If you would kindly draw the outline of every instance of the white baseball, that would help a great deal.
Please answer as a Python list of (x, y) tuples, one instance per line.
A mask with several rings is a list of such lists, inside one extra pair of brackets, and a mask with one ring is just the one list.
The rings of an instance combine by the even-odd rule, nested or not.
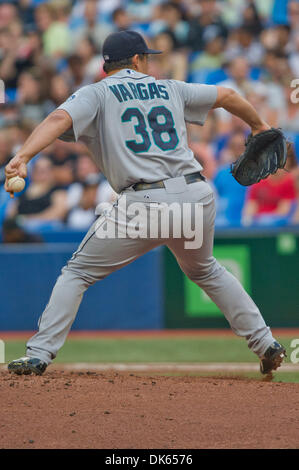
[(8, 181), (8, 187), (11, 191), (15, 192), (19, 192), (23, 190), (25, 186), (25, 180), (22, 178), (18, 176), (17, 176), (10, 178)]

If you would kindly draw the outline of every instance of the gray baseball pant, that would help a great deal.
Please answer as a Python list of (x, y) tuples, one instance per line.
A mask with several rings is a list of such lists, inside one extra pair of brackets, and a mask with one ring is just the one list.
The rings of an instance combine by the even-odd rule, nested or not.
[(130, 188), (122, 192), (115, 207), (120, 206), (125, 197), (127, 205), (134, 203), (144, 203), (147, 218), (153, 208), (158, 210), (161, 204), (179, 203), (180, 207), (185, 203), (202, 205), (202, 246), (197, 249), (186, 249), (185, 244), (186, 238), (175, 238), (171, 232), (169, 239), (155, 238), (132, 238), (127, 236), (118, 238), (99, 238), (97, 229), (109, 226), (114, 229), (120, 227), (123, 234), (133, 217), (127, 214), (116, 220), (115, 208), (102, 214), (92, 226), (58, 278), (53, 290), (48, 304), (39, 320), (39, 331), (27, 342), (27, 356), (37, 357), (49, 363), (56, 357), (58, 351), (63, 345), (74, 321), (85, 290), (96, 282), (133, 261), (140, 256), (159, 245), (167, 245), (176, 258), (181, 268), (188, 277), (203, 289), (224, 314), (232, 329), (238, 335), (247, 339), (248, 348), (261, 357), (274, 340), (269, 327), (267, 327), (258, 308), (236, 278), (217, 262), (213, 255), (215, 208), (213, 192), (208, 183), (203, 181), (187, 184), (184, 177), (178, 177), (165, 181), (166, 188), (137, 191)]

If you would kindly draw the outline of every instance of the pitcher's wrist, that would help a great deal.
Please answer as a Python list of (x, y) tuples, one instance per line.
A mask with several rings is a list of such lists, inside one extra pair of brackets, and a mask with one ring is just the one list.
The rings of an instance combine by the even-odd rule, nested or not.
[(252, 135), (258, 134), (259, 133), (270, 129), (271, 128), (265, 121), (261, 121), (261, 123), (251, 126), (251, 131)]
[(17, 157), (20, 162), (26, 164), (26, 166), (31, 159), (31, 157), (30, 157), (23, 152), (22, 151), (18, 151), (17, 153), (16, 151), (15, 157)]

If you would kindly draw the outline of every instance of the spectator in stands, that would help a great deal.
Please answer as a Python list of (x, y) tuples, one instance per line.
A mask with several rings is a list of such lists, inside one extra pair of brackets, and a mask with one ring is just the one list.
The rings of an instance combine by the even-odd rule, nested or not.
[(261, 63), (263, 58), (264, 50), (259, 40), (259, 37), (256, 36), (252, 28), (248, 26), (243, 26), (232, 32), (228, 39), (225, 56), (227, 63), (237, 57), (241, 56), (247, 59), (248, 63), (252, 66), (259, 66)]
[(246, 31), (251, 31), (254, 36), (258, 36), (261, 32), (263, 28), (261, 19), (255, 3), (254, 1), (249, 1), (245, 7), (243, 11), (243, 23), (242, 25)]
[(174, 51), (174, 40), (172, 35), (166, 32), (162, 32), (155, 37), (153, 41), (153, 47), (159, 50), (163, 50), (163, 54), (158, 54), (150, 59), (150, 74), (154, 76), (158, 79), (164, 79), (185, 80), (187, 73), (187, 62), (186, 55), (179, 51)]
[[(99, 175), (99, 171), (95, 164), (88, 154), (81, 154), (78, 159), (75, 169), (75, 181), (69, 188), (67, 194), (67, 202), (68, 212), (72, 211), (76, 207), (78, 207), (81, 200), (85, 182), (88, 181), (94, 181)], [(106, 179), (100, 178), (97, 184), (96, 205), (105, 202), (113, 202), (116, 198), (116, 193), (112, 189)]]
[(31, 30), (35, 27), (34, 14), (35, 4), (34, 0), (18, 0), (17, 4), (19, 15), (22, 19), (24, 25), (24, 29), (27, 31)]
[(202, 82), (204, 77), (202, 76), (198, 79), (196, 79), (196, 72), (203, 71), (208, 73), (213, 70), (216, 70), (221, 68), (224, 61), (223, 51), (224, 49), (224, 42), (222, 36), (211, 36), (210, 38), (206, 39), (203, 51), (197, 55), (190, 65), (190, 69), (193, 74), (193, 81)]
[(26, 40), (22, 35), (22, 28), (20, 23), (14, 23), (15, 29), (13, 30), (13, 25), (0, 29), (0, 74), (1, 78), (5, 81), (7, 92), (10, 89), (15, 89), (17, 86), (18, 75), (33, 65), (33, 55), (30, 42), (31, 38), (30, 34)]
[[(15, 121), (15, 125), (8, 126), (7, 130), (7, 134), (10, 136), (12, 144), (12, 156), (16, 154), (16, 153), (19, 149), (24, 143), (32, 132), (33, 132), (35, 125), (29, 120), (24, 119), (20, 121)], [(30, 163), (29, 168), (31, 165)]]
[(187, 128), (188, 134), (188, 144), (193, 152), (195, 157), (203, 167), (202, 173), (207, 179), (212, 180), (216, 171), (217, 165), (214, 154), (214, 150), (210, 142), (210, 134), (209, 130), (211, 129), (210, 123), (212, 126), (212, 121), (210, 118), (209, 121), (206, 121), (207, 126), (202, 127), (192, 124), (188, 124)]
[(221, 226), (227, 226), (231, 225), (236, 226), (240, 225), (241, 218), (246, 192), (246, 188), (238, 183), (232, 176), (230, 169), (231, 163), (235, 161), (244, 151), (244, 133), (239, 131), (231, 135), (226, 148), (220, 153), (220, 165), (214, 179), (214, 186), (215, 186), (218, 198), (216, 225)]
[(77, 155), (72, 152), (72, 148), (65, 142), (58, 139), (53, 144), (50, 148), (50, 151), (46, 153), (48, 157), (51, 161), (53, 166), (53, 173), (55, 184), (56, 189), (67, 189), (74, 181), (74, 177)]
[(61, 104), (69, 98), (71, 91), (65, 78), (61, 75), (56, 75), (52, 76), (49, 83), (49, 92), (48, 99), (46, 103), (47, 110), (47, 114), (53, 111)]
[(112, 15), (114, 10), (122, 5), (122, 0), (73, 0), (73, 6), (70, 18), (70, 26), (72, 30), (78, 30), (81, 26), (85, 24), (86, 20), (85, 13), (85, 8), (87, 3), (95, 3), (96, 7), (93, 9), (90, 5), (90, 12), (88, 15), (90, 18), (93, 17), (96, 19), (96, 23), (102, 26), (110, 26), (112, 22)]
[(92, 38), (88, 36), (89, 37), (82, 38), (77, 48), (77, 53), (81, 60), (84, 67), (84, 74), (85, 76), (83, 80), (91, 83), (97, 80), (98, 75), (99, 77), (100, 69), (100, 65), (102, 65), (102, 57), (97, 52), (96, 46)]
[(81, 154), (78, 158), (75, 167), (75, 171), (74, 178), (75, 182), (69, 186), (67, 194), (67, 205), (69, 211), (73, 209), (79, 202), (82, 194), (83, 182), (91, 175), (98, 175), (98, 170), (95, 164), (91, 159), (89, 155), (85, 154)]
[(294, 179), (296, 190), (296, 201), (293, 215), (291, 215), (290, 219), (290, 223), (298, 225), (299, 223), (299, 169), (297, 155), (296, 157), (295, 145), (289, 141), (287, 144), (288, 153), (286, 165), (286, 170), (291, 173)]
[(299, 76), (299, 32), (297, 32), (294, 36), (294, 40), (292, 44), (291, 52), (289, 56), (289, 65), (294, 77), (298, 78)]
[(46, 157), (39, 157), (35, 163), (32, 172), (30, 185), (25, 190), (18, 199), (13, 202), (9, 212), (9, 217), (22, 216), (22, 224), (25, 226), (34, 226), (41, 227), (46, 224), (47, 225), (52, 222), (63, 222), (67, 210), (66, 201), (66, 191), (56, 189), (56, 183), (54, 179), (53, 166), (50, 160)]
[(7, 2), (3, 1), (0, 5), (0, 29), (8, 27), (19, 20), (18, 15), (17, 9), (15, 5), (8, 1)]
[[(174, 2), (167, 2), (161, 4), (161, 19), (157, 21), (156, 25), (157, 29), (156, 34), (161, 32), (165, 32), (172, 35), (174, 43), (174, 49), (180, 48), (186, 46), (188, 42), (188, 38), (190, 27), (188, 22), (184, 20), (181, 5)], [(152, 25), (152, 30), (155, 31), (155, 24)]]
[(269, 105), (269, 94), (268, 90), (266, 86), (261, 86), (261, 84), (258, 84), (257, 88), (253, 88), (248, 91), (245, 96), (246, 98), (253, 106), (258, 112), (259, 116), (266, 122), (271, 126), (276, 127), (278, 126), (278, 122), (279, 110)]
[(153, 4), (154, 2), (150, 0), (128, 0), (127, 3), (126, 9), (128, 13), (128, 14), (134, 23), (141, 24), (148, 23), (150, 20), (152, 16), (153, 10)]
[(278, 25), (275, 27), (277, 34), (277, 45), (276, 49), (279, 50), (285, 54), (287, 54), (290, 52), (291, 44), (290, 45), (291, 40), (290, 35), (291, 29), (289, 25)]
[[(291, 81), (299, 75), (299, 2), (292, 0), (269, 0), (261, 2), (250, 0), (171, 0), (5, 0), (0, 3), (0, 76), (5, 82), (5, 104), (1, 105), (0, 122), (0, 182), (5, 163), (14, 154), (36, 124), (80, 88), (105, 77), (101, 54), (103, 42), (110, 31), (136, 29), (148, 36), (154, 48), (163, 50), (164, 54), (153, 56), (150, 73), (158, 79), (172, 79), (192, 81), (199, 83), (214, 83), (235, 89), (249, 100), (263, 118), (273, 126), (281, 126), (294, 143), (299, 158), (299, 127), (298, 104), (290, 102)], [(219, 195), (219, 225), (239, 224), (241, 204), (244, 198), (244, 189), (231, 178), (228, 168), (231, 161), (237, 157), (249, 129), (244, 122), (222, 110), (215, 110), (210, 112), (204, 127), (187, 125), (190, 148), (204, 167), (203, 173), (210, 179), (215, 180)], [(52, 161), (41, 165), (49, 168), (50, 187), (41, 181), (41, 172), (32, 162), (29, 166), (29, 179), (33, 169), (33, 194), (50, 200), (51, 213), (58, 199), (66, 194), (65, 213), (81, 213), (93, 220), (94, 204), (112, 200), (116, 195), (102, 176), (95, 192), (95, 185), (86, 186), (86, 178), (96, 178), (99, 173), (81, 142), (65, 144), (59, 142), (42, 152)], [(13, 201), (0, 187), (0, 223), (11, 205), (17, 209), (19, 196)], [(293, 161), (292, 176), (299, 182), (298, 163)], [(271, 178), (270, 193), (276, 196), (278, 181)], [(30, 187), (21, 195), (22, 203), (25, 196), (31, 199)], [(292, 219), (299, 224), (299, 208)], [(60, 214), (57, 219), (62, 223), (64, 216)], [(27, 224), (32, 216), (24, 217)], [(48, 210), (42, 209), (42, 218)], [(233, 201), (239, 204), (237, 209)]]
[(126, 9), (122, 7), (119, 7), (114, 11), (112, 16), (114, 27), (116, 31), (123, 31), (131, 29), (132, 25), (132, 22), (130, 17)]
[(283, 130), (283, 131), (287, 132), (289, 136), (293, 137), (297, 134), (299, 134), (299, 109), (298, 102), (292, 99), (292, 94), (294, 90), (288, 82), (284, 88), (286, 106), (280, 109), (278, 120), (278, 124)]
[(32, 121), (36, 125), (46, 117), (45, 95), (45, 91), (43, 87), (43, 78), (38, 69), (30, 69), (30, 71), (25, 71), (19, 76), (17, 94), (17, 101), (20, 108), (20, 115), (22, 119), (26, 119)]
[(230, 135), (226, 145), (220, 153), (219, 156), (219, 162), (220, 166), (230, 164), (239, 158), (240, 155), (244, 152), (245, 148), (244, 144), (245, 140), (244, 132), (240, 131), (236, 131)]
[[(224, 81), (220, 82), (219, 85), (230, 88), (234, 90), (240, 94), (244, 96), (250, 90), (256, 88), (257, 84), (254, 83), (249, 77), (249, 67), (248, 60), (241, 56), (240, 56), (233, 59), (229, 64), (227, 68), (228, 78)], [(221, 134), (227, 134), (231, 132), (231, 125), (233, 117), (230, 113), (221, 108), (220, 108), (215, 111), (219, 121), (218, 132)]]
[(73, 52), (76, 51), (82, 39), (87, 37), (91, 39), (96, 48), (100, 53), (102, 50), (103, 42), (112, 29), (108, 24), (98, 22), (99, 5), (97, 1), (93, 0), (84, 0), (84, 14), (83, 16), (84, 24), (72, 32)]
[(220, 13), (222, 22), (224, 23), (226, 27), (230, 30), (234, 29), (240, 26), (243, 21), (244, 7), (244, 0), (226, 0), (225, 8), (220, 8)]
[(18, 224), (17, 219), (12, 218), (10, 219), (6, 219), (3, 224), (2, 229), (2, 235), (3, 243), (42, 243), (43, 241), (42, 237), (37, 234), (28, 233)]
[[(278, 49), (278, 35), (276, 30), (275, 27), (271, 27), (263, 30), (260, 35), (260, 40), (263, 47), (266, 53), (269, 52), (276, 52)], [(284, 52), (281, 53), (284, 54)]]
[(299, 32), (299, 4), (297, 0), (289, 0), (288, 3), (288, 16), (289, 24), (291, 28), (291, 34), (292, 36), (298, 32)]
[(264, 225), (279, 225), (287, 223), (295, 206), (296, 200), (296, 191), (294, 175), (283, 170), (279, 170), (274, 175), (270, 175), (267, 179), (263, 180), (249, 188), (242, 218), (243, 225), (248, 226), (253, 224)]
[(68, 6), (64, 4), (61, 6), (58, 4), (43, 3), (36, 8), (35, 13), (35, 18), (38, 29), (42, 33), (43, 43), (43, 47), (45, 55), (55, 58), (61, 58), (70, 51), (71, 45), (71, 35), (67, 23), (61, 19), (61, 9), (63, 10), (68, 8)]
[(219, 85), (228, 87), (233, 89), (239, 93), (244, 95), (248, 90), (254, 86), (253, 82), (249, 76), (249, 70), (250, 72), (248, 60), (241, 55), (233, 59), (229, 64), (227, 68), (228, 78)]
[(78, 54), (72, 54), (68, 59), (68, 64), (67, 68), (63, 71), (62, 75), (72, 93), (76, 91), (80, 88), (90, 83), (89, 78), (85, 73), (85, 66)]
[(284, 90), (285, 84), (290, 85), (292, 77), (286, 56), (282, 53), (278, 51), (269, 51), (265, 54), (263, 66), (264, 66), (260, 81), (265, 84), (267, 88), (269, 106), (279, 114), (281, 109), (285, 108), (286, 104), (286, 98)]
[(85, 180), (82, 184), (80, 197), (78, 203), (70, 211), (67, 216), (66, 222), (68, 227), (76, 229), (84, 230), (92, 225), (95, 219), (95, 210), (98, 203), (97, 199), (98, 189), (100, 181), (100, 176), (97, 174), (90, 174)]
[(227, 29), (221, 17), (221, 13), (218, 2), (214, 0), (197, 0), (200, 15), (190, 20), (190, 28), (188, 32), (188, 46), (194, 51), (199, 51), (203, 49), (206, 42), (211, 35), (216, 36), (220, 36), (225, 39), (227, 36)]
[(10, 102), (8, 100), (8, 102), (1, 104), (0, 123), (0, 129), (12, 125), (10, 124), (14, 124), (19, 121), (20, 116), (19, 113), (19, 109), (16, 103)]

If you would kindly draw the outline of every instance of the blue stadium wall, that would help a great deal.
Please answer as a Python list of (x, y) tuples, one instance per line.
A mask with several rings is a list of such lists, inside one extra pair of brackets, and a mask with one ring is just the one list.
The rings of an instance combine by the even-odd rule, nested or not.
[[(73, 327), (76, 330), (152, 330), (166, 328), (230, 328), (223, 315), (205, 294), (182, 273), (173, 256), (167, 249), (162, 247), (152, 251), (91, 287), (86, 292)], [(240, 280), (259, 307), (268, 325), (275, 327), (299, 327), (299, 234), (295, 231), (283, 229), (264, 232), (248, 231), (217, 233), (214, 253), (218, 260)], [(38, 319), (46, 305), (56, 279), (77, 245), (73, 243), (55, 243), (53, 238), (51, 243), (39, 245), (0, 246), (0, 331), (16, 331), (36, 330)]]
[[(112, 274), (103, 280), (90, 287), (85, 294), (76, 319), (73, 325), (74, 330), (92, 330), (121, 329), (119, 330), (159, 329), (163, 327), (163, 291), (162, 268), (162, 249), (155, 249), (129, 265)], [(0, 323), (0, 331), (7, 331), (16, 330), (20, 331), (36, 330), (38, 319), (46, 305), (56, 279), (77, 245), (54, 243), (45, 245), (15, 246), (4, 246), (0, 247)]]

